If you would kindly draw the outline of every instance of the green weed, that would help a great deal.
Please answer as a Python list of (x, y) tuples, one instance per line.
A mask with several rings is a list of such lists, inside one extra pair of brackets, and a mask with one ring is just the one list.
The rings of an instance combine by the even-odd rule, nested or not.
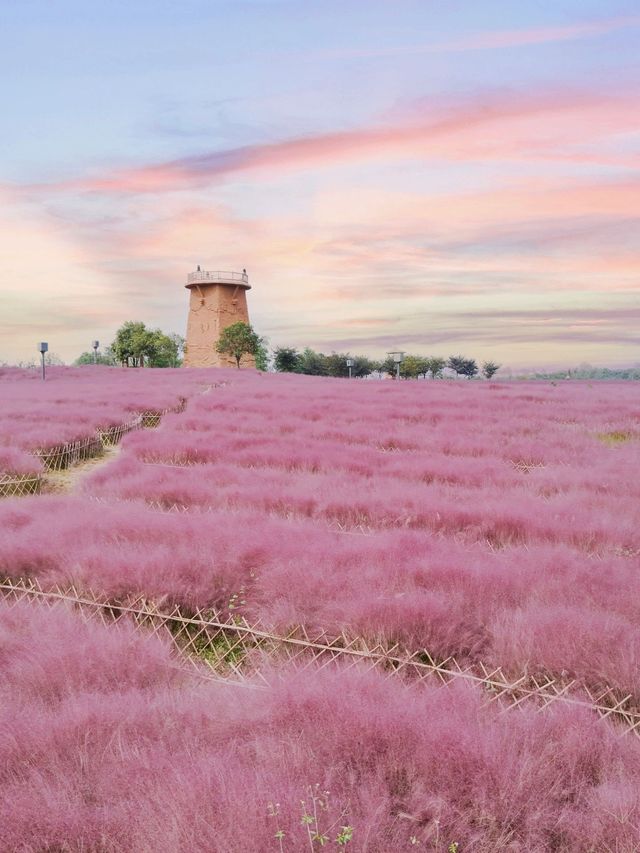
[(632, 433), (627, 431), (614, 430), (614, 431), (596, 433), (596, 437), (605, 444), (611, 446), (615, 446), (619, 444), (630, 440), (634, 437)]

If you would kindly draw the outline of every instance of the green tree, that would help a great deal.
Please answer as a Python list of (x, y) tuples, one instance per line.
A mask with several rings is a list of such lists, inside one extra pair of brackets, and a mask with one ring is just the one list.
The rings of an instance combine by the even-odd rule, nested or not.
[(216, 345), (216, 351), (222, 354), (226, 354), (234, 358), (238, 369), (240, 368), (240, 362), (243, 355), (251, 355), (255, 356), (259, 349), (261, 342), (261, 338), (254, 330), (251, 325), (241, 322), (237, 322), (225, 328), (222, 332)]
[(168, 335), (164, 333), (159, 329), (147, 331), (147, 337), (145, 349), (148, 366), (158, 368), (175, 367), (179, 367), (181, 363), (181, 352), (184, 346), (184, 340), (180, 335), (174, 334)]
[(451, 356), (447, 362), (447, 367), (454, 370), (459, 375), (464, 375), (470, 379), (478, 373), (478, 368), (474, 359), (469, 359), (463, 356)]
[(478, 367), (476, 361), (473, 359), (464, 359), (462, 374), (466, 376), (469, 379), (473, 378), (478, 372)]
[(276, 371), (293, 373), (300, 372), (301, 368), (301, 356), (295, 348), (287, 347), (279, 347), (275, 350), (274, 357), (274, 366)]
[(176, 333), (172, 333), (167, 336), (171, 339), (176, 349), (176, 357), (175, 364), (172, 366), (178, 367), (182, 366), (186, 341), (184, 336)]
[(421, 356), (417, 357), (419, 369), (419, 375), (426, 379), (428, 373), (430, 369), (430, 360), (426, 357)]
[(334, 352), (325, 357), (326, 372), (328, 376), (335, 377), (347, 377), (349, 374), (347, 363), (348, 356)]
[(393, 378), (396, 377), (397, 369), (396, 364), (391, 356), (387, 356), (380, 364), (380, 371), (388, 375)]
[(363, 377), (371, 374), (377, 368), (376, 363), (364, 356), (353, 356), (352, 359), (353, 363), (352, 368), (352, 376), (357, 377)]
[(462, 375), (464, 371), (464, 366), (465, 358), (460, 355), (455, 356), (450, 356), (446, 363), (446, 367), (454, 371), (457, 375)]
[(270, 361), (268, 345), (268, 340), (266, 337), (262, 336), (259, 343), (255, 356), (256, 369), (262, 372), (268, 372), (269, 370)]
[[(96, 358), (95, 363), (107, 366), (114, 366), (116, 363), (110, 347), (103, 353), (98, 352)], [(84, 351), (74, 362), (75, 366), (94, 365), (94, 355), (93, 351)]]
[(151, 357), (154, 350), (154, 341), (152, 335), (143, 322), (135, 321), (127, 321), (117, 330), (112, 349), (117, 360), (124, 366), (143, 367), (145, 358)]
[(166, 334), (159, 329), (148, 329), (143, 322), (126, 321), (117, 331), (114, 341), (109, 349), (114, 361), (120, 363), (124, 366), (144, 367), (145, 363), (151, 367), (179, 367), (181, 363), (181, 356), (184, 349), (184, 338), (177, 334)]
[(300, 372), (309, 375), (314, 375), (327, 376), (327, 360), (324, 354), (316, 352), (309, 348), (305, 348), (300, 358)]
[(417, 378), (422, 375), (426, 375), (429, 369), (428, 360), (424, 357), (412, 355), (406, 355), (400, 366), (400, 375), (404, 378)]
[(433, 379), (440, 378), (442, 377), (442, 373), (444, 369), (447, 365), (447, 361), (443, 358), (439, 357), (431, 357), (427, 359), (428, 369)]
[(490, 361), (483, 362), (482, 372), (486, 379), (490, 380), (499, 369), (500, 369), (501, 365)]

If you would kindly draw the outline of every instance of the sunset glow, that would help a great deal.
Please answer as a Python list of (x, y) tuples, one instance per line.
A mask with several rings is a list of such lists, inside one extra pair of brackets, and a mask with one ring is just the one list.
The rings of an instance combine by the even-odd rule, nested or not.
[(250, 311), (253, 324), (272, 344), (380, 355), (391, 347), (444, 356), (458, 351), (511, 366), (631, 365), (640, 361), (640, 70), (640, 17), (626, 0), (526, 4), (487, 0), (446, 3), (378, 0), (312, 3), (288, 0), (159, 4), (147, 0), (97, 4), (32, 2), (3, 5), (1, 67), (5, 148), (0, 175), (0, 360), (30, 359), (41, 338), (62, 358), (72, 360), (96, 337), (107, 344), (122, 321), (133, 319), (184, 334), (188, 300), (183, 281), (197, 263), (216, 269), (248, 269), (251, 278)]

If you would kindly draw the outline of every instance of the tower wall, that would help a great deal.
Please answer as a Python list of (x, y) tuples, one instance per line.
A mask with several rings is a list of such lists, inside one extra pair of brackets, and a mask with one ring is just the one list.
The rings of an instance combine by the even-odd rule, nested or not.
[[(184, 367), (221, 367), (236, 366), (234, 358), (216, 352), (216, 344), (222, 331), (227, 327), (238, 322), (249, 323), (249, 319), (246, 294), (247, 287), (230, 283), (213, 283), (199, 282), (188, 285), (190, 292), (190, 300), (184, 363)], [(255, 360), (252, 356), (244, 355), (241, 361), (241, 367), (255, 367)]]

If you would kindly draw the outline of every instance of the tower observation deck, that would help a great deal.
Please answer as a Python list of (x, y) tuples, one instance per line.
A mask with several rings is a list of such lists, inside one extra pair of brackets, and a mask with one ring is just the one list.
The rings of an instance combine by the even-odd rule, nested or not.
[(203, 284), (216, 284), (231, 285), (241, 287), (245, 289), (251, 289), (248, 279), (248, 274), (244, 271), (240, 273), (231, 271), (212, 271), (198, 270), (188, 274), (186, 288), (191, 288)]
[[(249, 323), (246, 293), (250, 288), (247, 272), (198, 270), (188, 273), (186, 287), (190, 292), (189, 310), (184, 363), (185, 367), (220, 367), (235, 366), (235, 360), (216, 351), (216, 345), (222, 330), (237, 322)], [(242, 366), (251, 367), (256, 365), (252, 356), (244, 356), (241, 362)]]

